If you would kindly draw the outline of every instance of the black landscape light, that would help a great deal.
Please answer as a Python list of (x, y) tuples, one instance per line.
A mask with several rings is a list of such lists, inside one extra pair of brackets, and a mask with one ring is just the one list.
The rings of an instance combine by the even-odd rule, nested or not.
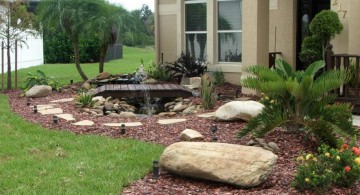
[(123, 135), (126, 133), (126, 129), (125, 124), (121, 124), (120, 130), (120, 134)]
[(31, 99), (27, 98), (26, 103), (27, 106), (30, 106), (30, 100)]
[(159, 177), (159, 161), (158, 160), (154, 160), (153, 163), (153, 179), (158, 179)]
[(70, 84), (73, 84), (73, 80), (70, 80)]
[(53, 115), (53, 119), (52, 117), (53, 121), (53, 123), (55, 124), (59, 124), (58, 123), (59, 118), (55, 115)]
[(218, 129), (216, 125), (214, 124), (212, 124), (211, 129), (212, 133), (216, 133)]
[(212, 139), (213, 142), (217, 142), (218, 141), (218, 137), (214, 136)]
[(37, 107), (35, 104), (33, 107), (33, 113), (37, 113), (38, 112)]

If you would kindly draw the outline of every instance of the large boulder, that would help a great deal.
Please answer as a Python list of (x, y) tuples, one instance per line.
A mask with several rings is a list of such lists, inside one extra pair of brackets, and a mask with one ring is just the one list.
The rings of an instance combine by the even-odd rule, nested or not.
[(31, 98), (45, 97), (51, 94), (52, 90), (52, 87), (45, 85), (36, 85), (34, 86), (28, 90), (25, 94), (26, 97)]
[(254, 187), (260, 184), (266, 180), (272, 171), (275, 164), (278, 158), (278, 156), (267, 150), (257, 147), (220, 143), (198, 142), (180, 142), (171, 145), (165, 149), (160, 158), (160, 166), (169, 172), (180, 175), (231, 184), (237, 186), (247, 188)]
[(215, 113), (215, 118), (216, 120), (225, 121), (230, 121), (243, 120), (248, 122), (251, 119), (256, 116), (260, 113), (264, 107), (264, 105), (258, 102), (254, 101), (233, 101), (228, 103), (227, 103), (217, 109)]

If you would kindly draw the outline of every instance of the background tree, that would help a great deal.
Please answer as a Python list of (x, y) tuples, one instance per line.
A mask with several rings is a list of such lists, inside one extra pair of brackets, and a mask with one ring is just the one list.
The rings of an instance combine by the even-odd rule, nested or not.
[(4, 45), (7, 51), (7, 89), (12, 89), (11, 64), (11, 51), (14, 50), (15, 45), (16, 41), (20, 47), (26, 44), (26, 40), (28, 36), (36, 36), (37, 34), (35, 22), (35, 16), (27, 11), (27, 6), (24, 2), (20, 0), (16, 0), (11, 2), (6, 0), (0, 0), (0, 5), (4, 7), (4, 14), (0, 16), (0, 21), (1, 25), (0, 32), (0, 38), (5, 40)]
[(95, 19), (95, 20), (89, 23), (90, 28), (86, 31), (96, 35), (99, 39), (99, 73), (104, 72), (104, 65), (105, 59), (108, 49), (108, 47), (116, 43), (120, 34), (120, 29), (124, 32), (130, 32), (134, 27), (132, 19), (130, 15), (127, 10), (120, 6), (116, 6), (107, 2), (99, 2), (99, 10), (98, 14)]
[(67, 34), (71, 41), (74, 53), (74, 59), (76, 67), (79, 73), (83, 80), (87, 80), (88, 78), (81, 68), (80, 64), (79, 45), (80, 41), (80, 37), (85, 34), (85, 30), (90, 21), (94, 21), (97, 14), (95, 14), (100, 12), (99, 8), (98, 3), (104, 0), (43, 0), (40, 4), (38, 9), (38, 13), (39, 19), (42, 22), (43, 28), (52, 28), (58, 26), (61, 30)]
[(154, 15), (147, 5), (143, 5), (142, 8), (135, 10), (131, 11), (130, 14), (133, 20), (133, 25), (135, 28), (132, 32), (127, 31), (121, 31), (123, 34), (123, 44), (130, 46), (137, 46), (154, 45)]

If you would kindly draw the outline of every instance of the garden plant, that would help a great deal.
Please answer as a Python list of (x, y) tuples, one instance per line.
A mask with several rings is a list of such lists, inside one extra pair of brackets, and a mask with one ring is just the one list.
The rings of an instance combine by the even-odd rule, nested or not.
[(319, 76), (315, 78), (315, 74), (326, 65), (321, 61), (313, 62), (305, 71), (294, 71), (291, 65), (283, 60), (277, 60), (274, 68), (270, 69), (264, 66), (258, 65), (248, 67), (245, 71), (257, 77), (247, 77), (241, 81), (242, 86), (256, 90), (267, 95), (269, 99), (273, 100), (274, 106), (265, 106), (264, 110), (257, 116), (252, 119), (243, 129), (239, 131), (238, 137), (241, 138), (250, 133), (255, 137), (262, 137), (276, 128), (282, 126), (288, 130), (297, 132), (304, 131), (309, 135), (316, 137), (319, 142), (328, 144), (333, 147), (339, 146), (338, 137), (352, 137), (360, 134), (352, 125), (352, 120), (351, 105), (347, 103), (334, 103), (336, 95), (330, 92), (338, 88), (349, 81), (349, 73), (345, 70), (330, 70), (323, 73)]
[(328, 189), (332, 185), (340, 187), (352, 187), (356, 182), (360, 180), (360, 149), (352, 144), (342, 144), (341, 148), (338, 149), (332, 148), (326, 145), (322, 145), (318, 150), (319, 154), (306, 153), (301, 156), (297, 158), (298, 165), (295, 177), (293, 182), (293, 186), (301, 191), (306, 190), (316, 191), (320, 192)]

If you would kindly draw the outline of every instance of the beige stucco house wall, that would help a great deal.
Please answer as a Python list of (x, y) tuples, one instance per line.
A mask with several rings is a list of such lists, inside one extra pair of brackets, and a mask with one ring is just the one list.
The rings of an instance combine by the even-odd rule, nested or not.
[[(239, 84), (240, 79), (245, 76), (243, 72), (243, 68), (254, 64), (259, 64), (268, 65), (268, 59), (269, 52), (282, 52), (281, 57), (296, 67), (297, 6), (299, 0), (242, 0), (242, 62), (221, 63), (217, 59), (217, 15), (217, 1), (213, 0), (205, 0), (207, 7), (207, 43), (206, 47), (207, 53), (208, 69), (211, 71), (221, 68), (225, 75), (226, 80), (235, 84)], [(170, 62), (176, 60), (182, 51), (185, 51), (185, 0), (155, 0), (156, 26), (156, 41), (157, 61), (162, 60), (162, 53), (164, 62)], [(355, 54), (360, 55), (360, 38), (359, 34), (360, 26), (360, 0), (331, 0), (331, 9), (339, 13), (339, 17), (344, 26), (344, 31), (332, 41), (335, 53)]]

